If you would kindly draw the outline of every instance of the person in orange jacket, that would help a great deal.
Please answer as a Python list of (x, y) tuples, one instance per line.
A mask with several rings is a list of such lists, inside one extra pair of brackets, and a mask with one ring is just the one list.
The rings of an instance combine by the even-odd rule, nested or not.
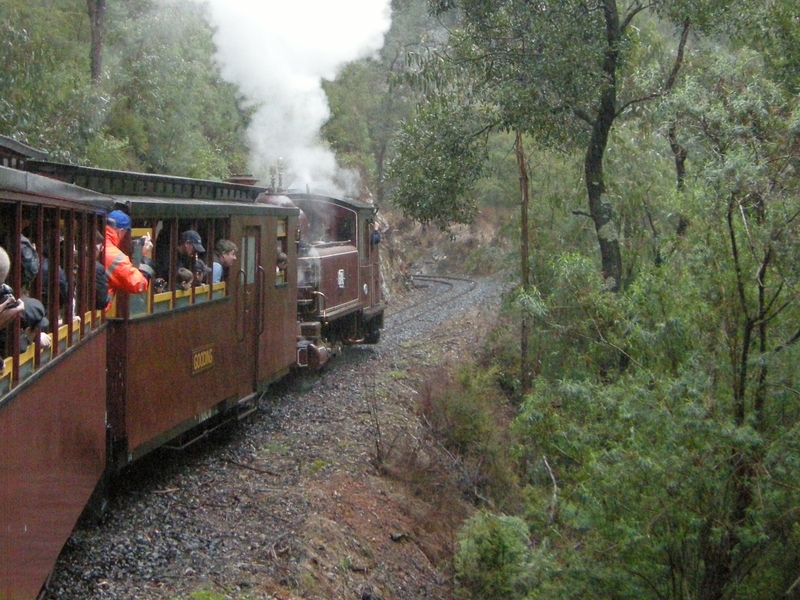
[(140, 293), (148, 289), (150, 278), (155, 274), (149, 263), (152, 252), (153, 244), (148, 235), (143, 239), (142, 262), (138, 267), (134, 266), (127, 255), (119, 249), (120, 242), (131, 229), (131, 220), (129, 216), (120, 210), (115, 210), (107, 215), (105, 241), (105, 272), (108, 281), (109, 297), (109, 306), (117, 290), (122, 290), (131, 293)]

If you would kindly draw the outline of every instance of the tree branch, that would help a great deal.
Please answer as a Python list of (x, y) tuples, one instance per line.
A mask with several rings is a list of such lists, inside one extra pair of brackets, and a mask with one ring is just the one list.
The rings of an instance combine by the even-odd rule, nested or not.
[(621, 108), (617, 111), (616, 116), (620, 115), (629, 107), (635, 104), (642, 103), (667, 94), (673, 87), (682, 64), (684, 55), (684, 51), (687, 40), (690, 27), (690, 21), (688, 18), (684, 21), (675, 61), (668, 77), (664, 85), (658, 90), (652, 92), (642, 97), (633, 99), (623, 104)]
[(639, 3), (635, 4), (627, 14), (622, 22), (620, 27), (621, 31), (624, 31), (634, 18), (641, 12), (650, 9), (657, 3), (653, 2), (649, 2), (651, 3), (641, 4)]
[(543, 456), (543, 461), (546, 468), (551, 479), (553, 486), (553, 497), (551, 503), (551, 507), (549, 517), (548, 524), (553, 525), (551, 524), (555, 521), (555, 517), (557, 513), (558, 493), (558, 488), (557, 483), (552, 470), (547, 460), (546, 456)]
[(728, 204), (727, 217), (727, 226), (734, 268), (736, 275), (736, 282), (739, 299), (745, 319), (749, 321), (751, 320), (749, 315), (746, 294), (744, 286), (742, 270), (735, 230), (733, 223), (734, 204), (739, 206), (732, 194)]

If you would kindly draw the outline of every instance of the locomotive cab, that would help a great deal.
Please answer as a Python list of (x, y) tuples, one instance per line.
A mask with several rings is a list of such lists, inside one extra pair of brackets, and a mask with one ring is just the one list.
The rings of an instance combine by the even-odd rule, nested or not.
[(340, 345), (377, 342), (383, 323), (383, 305), (380, 286), (380, 267), (377, 248), (371, 235), (373, 230), (375, 207), (366, 203), (316, 194), (301, 193), (288, 191), (283, 195), (263, 194), (258, 202), (283, 205), (289, 202), (300, 209), (302, 217), (297, 240), (297, 259), (298, 365), (314, 367), (323, 364), (329, 355)]

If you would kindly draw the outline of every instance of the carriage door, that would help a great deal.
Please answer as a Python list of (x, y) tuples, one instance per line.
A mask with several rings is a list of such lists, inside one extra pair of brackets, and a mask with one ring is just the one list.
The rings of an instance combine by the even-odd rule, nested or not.
[(362, 234), (363, 251), (361, 252), (362, 260), (361, 268), (362, 274), (362, 302), (367, 306), (372, 307), (376, 306), (380, 303), (381, 291), (380, 285), (379, 238), (374, 238), (375, 226), (373, 220), (367, 219), (364, 223), (364, 230)]
[(243, 230), (240, 248), (240, 264), (237, 303), (237, 336), (245, 352), (245, 366), (254, 390), (257, 382), (258, 350), (258, 337), (260, 333), (259, 328), (262, 321), (260, 312), (262, 308), (261, 297), (263, 293), (263, 269), (261, 263), (261, 228), (257, 226), (246, 225)]

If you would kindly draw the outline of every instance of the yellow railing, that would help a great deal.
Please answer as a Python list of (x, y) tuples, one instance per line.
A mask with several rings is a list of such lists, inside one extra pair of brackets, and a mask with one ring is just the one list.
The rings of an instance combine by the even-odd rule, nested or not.
[[(91, 327), (92, 312), (86, 312), (82, 321), (74, 321), (73, 326), (73, 343), (68, 343), (69, 328), (67, 324), (61, 325), (58, 330), (56, 341), (53, 341), (53, 334), (48, 334), (51, 340), (51, 347), (41, 349), (40, 365), (52, 360), (55, 345), (59, 345), (59, 353), (64, 351), (78, 342), (78, 337), (82, 328), (88, 334)], [(20, 380), (24, 379), (34, 372), (33, 362), (35, 354), (35, 343), (31, 343), (26, 350), (19, 355)], [(0, 376), (0, 394), (8, 390), (17, 382), (13, 380), (13, 357), (8, 357), (3, 360), (4, 369)], [(99, 323), (103, 311), (95, 311), (95, 319)]]
[[(172, 301), (173, 295), (171, 291), (160, 292), (153, 294), (152, 301), (149, 292), (131, 296), (131, 307), (130, 316), (133, 318), (155, 313), (161, 313), (172, 309), (191, 305), (192, 290), (176, 290), (174, 306)], [(212, 299), (223, 298), (226, 294), (226, 282), (222, 282), (215, 284), (207, 284), (196, 286), (194, 290), (194, 304), (199, 304)], [(107, 314), (108, 318), (116, 316), (116, 308), (114, 304)]]

